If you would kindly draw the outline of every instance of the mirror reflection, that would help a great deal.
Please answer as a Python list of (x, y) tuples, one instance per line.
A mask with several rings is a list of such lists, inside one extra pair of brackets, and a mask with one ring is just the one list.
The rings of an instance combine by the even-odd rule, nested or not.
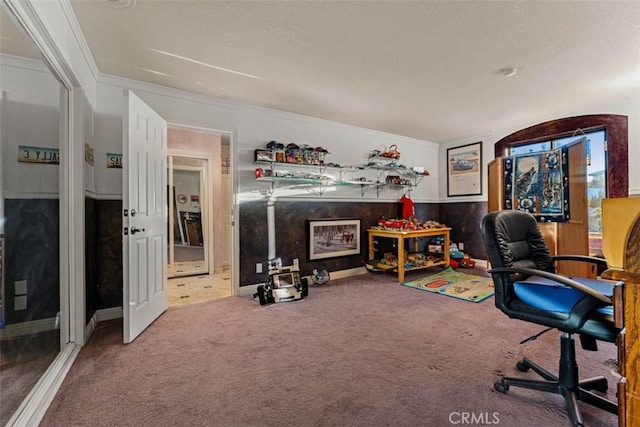
[(209, 273), (208, 264), (208, 249), (206, 244), (205, 213), (203, 196), (206, 179), (207, 159), (169, 155), (168, 163), (169, 207), (169, 254), (168, 277), (174, 277)]
[(0, 376), (1, 380), (0, 425), (10, 424), (15, 413), (59, 353), (61, 348), (60, 325), (60, 282), (59, 225), (60, 151), (61, 93), (67, 93), (49, 69), (27, 35), (11, 18), (11, 13), (0, 3), (0, 281)]

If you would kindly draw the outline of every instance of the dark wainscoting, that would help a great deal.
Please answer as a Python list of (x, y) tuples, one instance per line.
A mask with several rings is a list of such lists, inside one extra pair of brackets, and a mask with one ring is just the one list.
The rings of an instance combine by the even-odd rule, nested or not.
[[(321, 266), (329, 271), (345, 270), (363, 266), (368, 254), (368, 243), (366, 229), (376, 223), (379, 217), (396, 218), (401, 214), (401, 203), (343, 202), (288, 202), (275, 202), (274, 208), (276, 235), (276, 256), (282, 257), (284, 265), (290, 265), (295, 258), (299, 258), (302, 275), (310, 274), (314, 268)], [(121, 234), (122, 226), (121, 213), (122, 201), (97, 200), (95, 210), (97, 231), (95, 248), (96, 254), (95, 280), (96, 286), (94, 308), (99, 309), (122, 306), (122, 247)], [(241, 203), (239, 213), (240, 264), (239, 273), (240, 287), (265, 282), (268, 256), (267, 201)], [(361, 254), (322, 260), (309, 261), (307, 250), (307, 220), (325, 218), (362, 218)], [(444, 204), (416, 203), (415, 216), (421, 220), (437, 220), (452, 228), (452, 242), (465, 242), (465, 251), (475, 258), (486, 259), (480, 236), (479, 224), (487, 209), (486, 202)], [(266, 273), (255, 274), (256, 263), (262, 263)], [(390, 251), (393, 247), (385, 247), (393, 242), (381, 242), (381, 251)]]
[(464, 252), (468, 254), (473, 258), (486, 260), (487, 257), (480, 231), (481, 220), (487, 212), (487, 202), (470, 202), (468, 203), (444, 203), (440, 205), (440, 215), (446, 225), (452, 228), (451, 235), (451, 241), (454, 243), (464, 242)]
[[(10, 324), (56, 317), (60, 307), (59, 300), (60, 277), (59, 264), (59, 199), (5, 199), (5, 227), (4, 268), (5, 298), (2, 302), (6, 325)], [(14, 281), (27, 280), (27, 310), (14, 311), (15, 288)]]
[(122, 241), (122, 200), (96, 200), (95, 221), (97, 228), (95, 243), (96, 258), (95, 271), (95, 284), (96, 288), (94, 293), (95, 299), (93, 305), (96, 310), (122, 306), (123, 296), (123, 264)]
[[(341, 202), (309, 202), (305, 201), (295, 202), (275, 202), (274, 208), (276, 237), (276, 256), (281, 257), (284, 265), (291, 265), (295, 258), (299, 258), (301, 274), (308, 275), (317, 267), (321, 266), (329, 271), (336, 271), (362, 267), (368, 255), (368, 242), (366, 228), (376, 224), (379, 217), (396, 218), (401, 214), (401, 203)], [(307, 245), (307, 220), (312, 219), (325, 219), (328, 218), (362, 218), (361, 241), (361, 254), (328, 259), (309, 261)], [(266, 281), (266, 273), (256, 275), (254, 266), (258, 263), (265, 263), (268, 258), (267, 201), (241, 204), (240, 213), (240, 286), (245, 286)], [(415, 208), (416, 216), (422, 220), (439, 220), (439, 204), (416, 204)]]
[(87, 324), (96, 311), (95, 305), (96, 301), (96, 278), (97, 274), (96, 267), (96, 260), (98, 256), (96, 248), (98, 230), (96, 218), (96, 199), (85, 197), (85, 304), (86, 308), (85, 317), (85, 324)]

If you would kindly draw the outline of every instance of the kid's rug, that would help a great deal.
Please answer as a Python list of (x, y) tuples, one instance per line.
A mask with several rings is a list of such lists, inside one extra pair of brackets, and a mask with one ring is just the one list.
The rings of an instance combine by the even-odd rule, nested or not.
[(494, 286), (491, 278), (467, 274), (458, 272), (449, 267), (438, 273), (403, 283), (404, 286), (410, 287), (430, 292), (444, 295), (464, 300), (478, 303), (494, 294)]

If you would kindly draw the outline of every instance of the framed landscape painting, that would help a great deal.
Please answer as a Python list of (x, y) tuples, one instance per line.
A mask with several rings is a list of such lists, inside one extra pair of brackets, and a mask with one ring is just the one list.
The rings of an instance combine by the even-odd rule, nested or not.
[(316, 219), (308, 221), (308, 260), (313, 260), (331, 258), (352, 255), (356, 255), (361, 253), (361, 219)]

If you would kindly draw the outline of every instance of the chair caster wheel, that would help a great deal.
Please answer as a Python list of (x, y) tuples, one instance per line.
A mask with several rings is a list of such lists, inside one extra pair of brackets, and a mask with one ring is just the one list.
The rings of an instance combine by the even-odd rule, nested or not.
[(498, 382), (494, 383), (494, 389), (499, 392), (504, 394), (505, 393), (509, 390), (509, 385), (505, 384), (501, 382)]
[(522, 362), (518, 362), (516, 366), (517, 369), (522, 372), (526, 372), (529, 371), (530, 367), (526, 365)]

